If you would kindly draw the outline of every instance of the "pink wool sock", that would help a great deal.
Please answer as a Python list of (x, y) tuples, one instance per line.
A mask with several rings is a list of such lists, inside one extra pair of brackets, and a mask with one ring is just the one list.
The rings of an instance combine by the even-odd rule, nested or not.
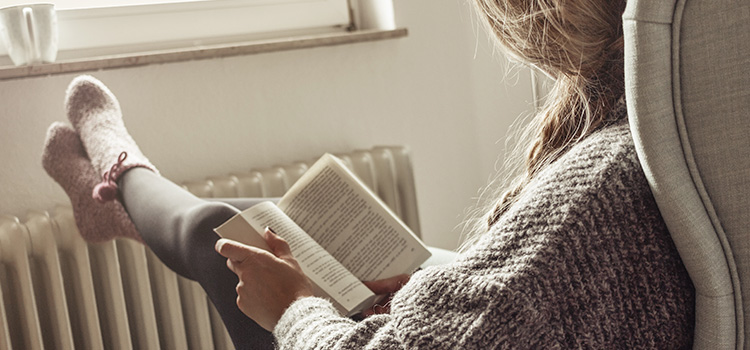
[(42, 157), (42, 164), (45, 170), (64, 190), (70, 199), (73, 208), (75, 220), (81, 235), (87, 242), (103, 242), (119, 237), (124, 237), (143, 242), (127, 212), (119, 201), (112, 201), (105, 203), (97, 203), (91, 196), (92, 190), (100, 181), (101, 177), (94, 169), (88, 158), (75, 130), (61, 123), (56, 122), (52, 124), (48, 130)]
[[(128, 132), (123, 122), (119, 103), (116, 98), (104, 84), (90, 76), (83, 75), (75, 78), (68, 87), (65, 104), (68, 117), (79, 137), (97, 174), (104, 177), (106, 183), (114, 184), (122, 173), (133, 167), (144, 167), (158, 173), (156, 169), (143, 154)], [(126, 157), (122, 162), (118, 162), (122, 157), (122, 152), (126, 152)], [(111, 187), (106, 189), (109, 195), (112, 191)], [(112, 196), (102, 196), (106, 199), (112, 199)], [(115, 163), (118, 167), (112, 168)]]

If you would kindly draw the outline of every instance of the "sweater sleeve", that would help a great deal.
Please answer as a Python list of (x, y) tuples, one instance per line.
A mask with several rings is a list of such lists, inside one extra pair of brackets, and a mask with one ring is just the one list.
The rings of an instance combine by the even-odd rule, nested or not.
[(341, 316), (328, 300), (315, 297), (299, 299), (287, 309), (274, 330), (278, 348), (299, 350), (310, 349), (390, 349), (399, 348), (393, 329), (390, 315), (375, 315), (359, 322)]
[(549, 346), (551, 340), (546, 336), (545, 307), (540, 307), (540, 302), (524, 291), (513, 289), (514, 285), (498, 283), (486, 277), (444, 266), (427, 268), (413, 275), (409, 283), (394, 297), (391, 314), (370, 316), (359, 323), (341, 316), (327, 300), (312, 297), (298, 300), (288, 308), (274, 330), (278, 348), (299, 350), (314, 349), (340, 350), (347, 349), (477, 349), (492, 348), (502, 344), (524, 343), (530, 345)]

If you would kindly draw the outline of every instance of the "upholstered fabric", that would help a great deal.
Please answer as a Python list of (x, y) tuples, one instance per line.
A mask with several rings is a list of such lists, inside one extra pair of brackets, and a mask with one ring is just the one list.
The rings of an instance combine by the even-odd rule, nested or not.
[(699, 0), (667, 1), (638, 0), (629, 2), (624, 18), (626, 46), (626, 90), (630, 120), (638, 154), (660, 209), (696, 288), (696, 308), (695, 349), (750, 349), (750, 336), (746, 336), (750, 327), (750, 2), (742, 0), (728, 1)]

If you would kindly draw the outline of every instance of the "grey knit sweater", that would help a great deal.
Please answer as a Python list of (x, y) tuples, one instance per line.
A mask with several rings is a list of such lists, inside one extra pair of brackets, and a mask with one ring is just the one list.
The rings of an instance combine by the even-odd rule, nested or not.
[(694, 290), (658, 211), (635, 153), (626, 118), (590, 135), (541, 172), (512, 206), (495, 223), (476, 245), (451, 264), (427, 268), (414, 274), (409, 282), (394, 296), (390, 314), (373, 316), (358, 322), (340, 316), (326, 299), (306, 298), (297, 301), (288, 308), (274, 331), (278, 348), (285, 349), (490, 349), (500, 348), (543, 349), (686, 349), (691, 347), (694, 316)]

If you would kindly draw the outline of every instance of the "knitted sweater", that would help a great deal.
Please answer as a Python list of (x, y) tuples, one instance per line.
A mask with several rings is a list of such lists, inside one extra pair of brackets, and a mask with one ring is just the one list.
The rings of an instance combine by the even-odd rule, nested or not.
[(411, 279), (393, 298), (390, 314), (373, 316), (358, 322), (340, 316), (328, 301), (318, 298), (303, 298), (293, 303), (285, 312), (274, 331), (278, 348), (285, 349), (479, 349), (512, 348), (547, 349), (686, 349), (691, 347), (694, 316), (694, 289), (659, 213), (636, 156), (626, 119), (620, 120), (592, 134), (538, 174), (515, 202), (477, 243), (451, 264), (432, 267), (416, 272)]

